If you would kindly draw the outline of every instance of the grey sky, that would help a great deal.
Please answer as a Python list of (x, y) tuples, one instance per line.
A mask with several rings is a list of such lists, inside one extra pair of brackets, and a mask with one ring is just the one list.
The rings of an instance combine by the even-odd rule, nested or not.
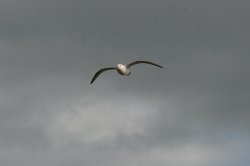
[[(43, 166), (92, 165), (115, 166), (159, 165), (180, 166), (245, 166), (249, 164), (250, 134), (250, 106), (249, 102), (250, 94), (250, 55), (250, 19), (249, 1), (245, 0), (201, 0), (158, 0), (154, 1), (146, 0), (70, 0), (1, 0), (0, 5), (0, 155), (1, 166)], [(122, 77), (115, 72), (104, 73), (90, 86), (90, 81), (95, 72), (102, 67), (107, 67), (122, 63), (126, 64), (135, 60), (149, 60), (163, 66), (168, 66), (168, 70), (146, 65), (133, 66), (131, 77)]]

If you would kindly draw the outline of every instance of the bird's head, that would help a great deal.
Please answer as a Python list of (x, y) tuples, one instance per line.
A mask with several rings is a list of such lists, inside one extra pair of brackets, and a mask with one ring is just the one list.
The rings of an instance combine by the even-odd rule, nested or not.
[(122, 64), (118, 64), (117, 67), (118, 68), (122, 68), (123, 65)]

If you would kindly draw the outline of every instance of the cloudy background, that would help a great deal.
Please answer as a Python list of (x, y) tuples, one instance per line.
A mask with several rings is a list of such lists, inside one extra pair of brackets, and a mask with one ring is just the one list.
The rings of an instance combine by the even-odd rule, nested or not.
[[(0, 0), (0, 166), (7, 166), (83, 166), (118, 166), (151, 166), (155, 165), (162, 166), (249, 166), (250, 142), (250, 77), (250, 44), (250, 1), (244, 0), (135, 0)], [(169, 68), (160, 69), (149, 65), (133, 66), (131, 77), (121, 77), (115, 72), (108, 72), (99, 77), (93, 85), (89, 84), (94, 73), (101, 67), (107, 67), (120, 63), (126, 64), (135, 60), (149, 60)]]

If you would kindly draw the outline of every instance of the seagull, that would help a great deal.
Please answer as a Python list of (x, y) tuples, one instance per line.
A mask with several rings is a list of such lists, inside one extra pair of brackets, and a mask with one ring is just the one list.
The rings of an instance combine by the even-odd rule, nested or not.
[(96, 72), (93, 78), (92, 79), (90, 84), (92, 84), (96, 79), (99, 75), (105, 71), (112, 70), (117, 70), (117, 72), (121, 75), (125, 76), (129, 76), (131, 74), (130, 70), (129, 70), (131, 66), (142, 63), (147, 64), (153, 65), (159, 67), (159, 68), (163, 68), (163, 67), (157, 64), (147, 61), (137, 61), (133, 62), (127, 65), (119, 64), (115, 67), (113, 67), (103, 68)]

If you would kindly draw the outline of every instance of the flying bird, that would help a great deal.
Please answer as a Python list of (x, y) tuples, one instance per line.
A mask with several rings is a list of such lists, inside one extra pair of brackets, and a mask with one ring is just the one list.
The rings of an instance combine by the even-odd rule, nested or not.
[(163, 67), (157, 64), (147, 61), (137, 61), (133, 62), (127, 65), (119, 64), (115, 67), (113, 67), (103, 68), (96, 72), (94, 76), (91, 81), (91, 84), (95, 81), (98, 76), (105, 71), (112, 70), (117, 70), (118, 73), (122, 75), (129, 76), (131, 74), (130, 70), (129, 70), (131, 66), (142, 63), (147, 64), (153, 65), (159, 67), (159, 68), (163, 68)]

